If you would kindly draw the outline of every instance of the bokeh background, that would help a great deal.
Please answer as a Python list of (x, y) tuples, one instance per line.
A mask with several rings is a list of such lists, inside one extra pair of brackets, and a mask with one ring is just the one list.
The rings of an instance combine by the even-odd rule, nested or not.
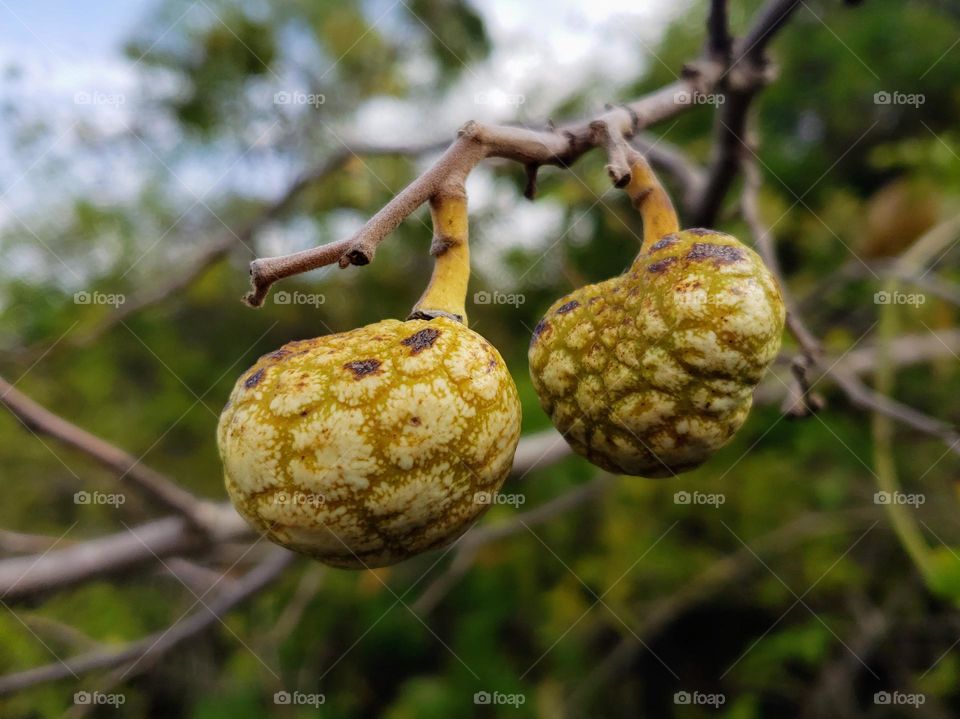
[[(536, 124), (583, 117), (671, 82), (703, 45), (705, 2), (389, 0), (269, 1), (112, 0), (94, 3), (0, 1), (0, 374), (43, 405), (125, 449), (206, 499), (225, 498), (214, 434), (218, 414), (235, 379), (256, 357), (289, 341), (406, 315), (429, 277), (429, 218), (422, 207), (386, 241), (368, 267), (327, 268), (281, 283), (260, 311), (243, 306), (248, 261), (345, 238), (423, 169), (467, 119)], [(827, 407), (806, 419), (786, 417), (781, 407), (797, 345), (787, 336), (781, 363), (758, 391), (757, 408), (735, 440), (702, 468), (671, 481), (608, 477), (571, 456), (511, 480), (504, 490), (520, 500), (491, 508), (482, 526), (510, 528), (468, 555), (434, 553), (376, 573), (329, 570), (304, 559), (204, 635), (114, 684), (107, 671), (43, 685), (0, 699), (1, 716), (386, 717), (390, 719), (458, 717), (950, 717), (960, 715), (960, 525), (957, 445), (858, 408), (827, 376), (815, 385)], [(771, 44), (779, 75), (755, 104), (755, 133), (764, 181), (760, 211), (774, 230), (786, 281), (827, 354), (897, 399), (951, 426), (960, 418), (958, 232), (919, 270), (896, 259), (960, 210), (960, 7), (945, 0), (872, 0), (855, 8), (833, 0), (808, 0)], [(549, 428), (528, 379), (525, 348), (541, 312), (561, 293), (620, 272), (635, 255), (640, 224), (623, 195), (609, 187), (602, 153), (591, 153), (569, 170), (544, 169), (535, 202), (523, 199), (523, 170), (511, 163), (486, 163), (469, 177), (472, 246), (471, 325), (500, 348), (521, 391), (525, 435)], [(159, 516), (156, 509), (80, 453), (37, 435), (0, 409), (0, 548), (6, 557), (22, 553), (21, 535), (48, 537), (62, 547)], [(194, 605), (194, 597), (157, 565), (0, 608), (0, 674), (162, 631)], [(706, 105), (649, 129), (652, 136), (705, 167), (710, 157), (715, 107)], [(234, 565), (229, 548), (193, 558), (198, 565), (240, 574), (257, 553)], [(738, 180), (717, 222), (720, 229), (749, 238), (737, 209)], [(328, 163), (332, 166), (282, 207), (263, 213), (298, 177)], [(73, 693), (101, 689), (124, 694), (122, 707), (76, 705)], [(77, 505), (79, 490), (125, 493), (121, 506)], [(277, 691), (324, 696), (320, 707), (275, 704)], [(759, 3), (731, 6), (732, 28), (742, 33)], [(877, 292), (902, 292), (916, 301), (886, 304)], [(550, 505), (548, 517), (523, 514)]]

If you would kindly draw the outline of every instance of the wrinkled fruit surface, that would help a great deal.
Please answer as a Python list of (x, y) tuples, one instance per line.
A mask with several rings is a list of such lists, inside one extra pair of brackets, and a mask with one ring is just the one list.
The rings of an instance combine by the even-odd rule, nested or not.
[(783, 302), (776, 282), (758, 255), (731, 236), (709, 230), (692, 229), (665, 236), (638, 257), (628, 272), (611, 280), (584, 287), (555, 302), (535, 330), (529, 352), (532, 380), (545, 410), (574, 450), (608, 471), (651, 477), (667, 477), (696, 467), (731, 439), (750, 411), (752, 391), (779, 350), (785, 315)]
[(453, 541), (489, 506), (489, 497), (499, 489), (510, 470), (520, 431), (520, 407), (516, 387), (496, 349), (481, 336), (452, 320), (440, 318), (429, 321), (384, 321), (349, 332), (290, 343), (261, 359), (237, 381), (219, 422), (218, 439), (227, 490), (239, 513), (275, 542), (337, 567), (384, 566)]

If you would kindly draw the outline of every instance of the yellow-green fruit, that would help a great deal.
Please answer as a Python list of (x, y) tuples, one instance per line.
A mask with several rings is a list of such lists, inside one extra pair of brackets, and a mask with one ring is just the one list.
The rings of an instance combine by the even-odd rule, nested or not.
[(348, 332), (288, 344), (261, 359), (238, 380), (219, 421), (218, 440), (228, 493), (240, 514), (273, 541), (336, 567), (382, 567), (455, 540), (482, 514), (510, 471), (520, 432), (520, 405), (515, 385), (498, 351), (484, 338), (455, 321), (442, 317), (432, 320), (384, 321)]
[(651, 477), (666, 477), (697, 467), (730, 440), (750, 412), (752, 391), (779, 350), (786, 311), (777, 284), (757, 254), (731, 236), (709, 230), (693, 229), (667, 235), (641, 253), (625, 275), (581, 288), (556, 302), (535, 329), (529, 352), (532, 379), (543, 407), (574, 450), (608, 471)]

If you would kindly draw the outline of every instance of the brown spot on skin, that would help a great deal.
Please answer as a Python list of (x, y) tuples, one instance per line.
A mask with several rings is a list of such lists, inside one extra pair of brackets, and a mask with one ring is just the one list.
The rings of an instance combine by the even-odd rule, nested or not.
[(678, 260), (674, 257), (669, 257), (654, 263), (648, 266), (648, 272), (657, 273), (663, 272)]
[(249, 377), (248, 377), (244, 383), (245, 388), (250, 389), (256, 386), (263, 378), (265, 374), (265, 370), (261, 368), (260, 370), (259, 370)]
[(410, 418), (410, 423), (415, 426), (419, 426), (421, 424), (421, 420), (419, 416), (415, 416)]
[(545, 332), (549, 331), (552, 328), (546, 318), (542, 318), (535, 327), (532, 334), (531, 342), (535, 341)]
[(744, 256), (740, 249), (727, 245), (720, 245), (708, 243), (695, 243), (685, 257), (690, 260), (714, 260), (716, 264), (730, 264), (744, 259)]
[(431, 348), (440, 334), (440, 331), (434, 328), (426, 328), (421, 330), (401, 341), (402, 344), (411, 348), (411, 354), (415, 355), (426, 349)]
[(666, 248), (677, 243), (678, 241), (678, 236), (674, 233), (666, 235), (651, 246), (649, 252), (655, 252)]
[(567, 314), (575, 309), (580, 306), (580, 302), (576, 300), (572, 300), (560, 306), (556, 311), (555, 314)]
[(382, 365), (381, 361), (374, 359), (368, 359), (366, 360), (354, 361), (346, 363), (343, 368), (352, 371), (355, 379), (360, 379), (376, 371)]
[(310, 349), (305, 349), (295, 352), (287, 346), (265, 355), (265, 358), (274, 362), (279, 362), (288, 358), (302, 355), (308, 353)]
[(703, 228), (692, 228), (685, 231), (695, 236), (702, 237), (712, 235), (717, 235), (724, 234), (711, 229)]

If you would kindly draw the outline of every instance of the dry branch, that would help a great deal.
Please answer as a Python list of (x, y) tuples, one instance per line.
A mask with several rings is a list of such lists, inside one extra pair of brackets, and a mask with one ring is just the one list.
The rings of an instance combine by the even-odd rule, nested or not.
[(103, 466), (119, 475), (123, 479), (129, 478), (142, 492), (165, 509), (174, 511), (186, 517), (199, 529), (205, 529), (205, 503), (188, 492), (160, 473), (146, 466), (135, 457), (104, 440), (80, 428), (46, 409), (24, 395), (0, 376), (0, 401), (28, 429), (51, 437), (86, 454)]
[[(342, 267), (367, 264), (373, 259), (377, 246), (410, 214), (434, 195), (450, 177), (460, 182), (483, 159), (499, 158), (518, 162), (528, 171), (527, 195), (533, 196), (538, 168), (545, 165), (568, 166), (597, 146), (609, 149), (609, 138), (632, 138), (642, 129), (696, 106), (688, 98), (726, 89), (745, 100), (723, 104), (735, 129), (746, 116), (749, 100), (769, 79), (764, 51), (776, 31), (781, 28), (801, 0), (772, 0), (759, 11), (756, 22), (728, 59), (722, 49), (729, 46), (725, 2), (713, 2), (708, 22), (707, 56), (684, 66), (681, 79), (634, 101), (614, 106), (587, 120), (542, 130), (468, 122), (440, 158), (381, 209), (353, 237), (287, 256), (257, 259), (250, 265), (251, 289), (245, 299), (251, 306), (261, 306), (273, 282), (337, 262)], [(737, 155), (729, 155), (728, 149), (739, 146), (726, 135), (718, 139), (723, 143), (700, 205), (719, 203), (730, 184), (722, 172), (736, 173)], [(718, 128), (728, 124), (720, 118)]]
[[(829, 376), (840, 388), (855, 406), (884, 414), (918, 431), (940, 438), (954, 454), (960, 455), (960, 435), (952, 425), (931, 417), (913, 408), (873, 390), (863, 384), (855, 374), (836, 363), (827, 363), (821, 343), (807, 327), (797, 310), (796, 304), (787, 287), (777, 259), (772, 231), (763, 221), (759, 213), (760, 172), (753, 153), (742, 153), (741, 160), (746, 181), (742, 201), (743, 214), (759, 252), (779, 283), (787, 310), (787, 326), (800, 345), (802, 356), (799, 364), (794, 365), (797, 386), (791, 388), (788, 411), (795, 414), (818, 411), (820, 403), (818, 398), (811, 395), (808, 371), (816, 369)], [(948, 234), (931, 232), (934, 243), (942, 243)], [(922, 252), (915, 246), (910, 252)]]
[(116, 649), (92, 651), (67, 660), (0, 677), (0, 695), (4, 695), (43, 683), (76, 676), (100, 669), (115, 667), (130, 663), (157, 658), (184, 641), (199, 634), (220, 620), (224, 614), (277, 579), (293, 560), (294, 554), (274, 547), (267, 557), (230, 588), (208, 602), (200, 609), (168, 628)]
[(307, 190), (323, 182), (339, 170), (351, 159), (357, 157), (397, 156), (415, 157), (444, 148), (445, 143), (430, 142), (421, 144), (397, 145), (352, 142), (333, 152), (318, 163), (297, 176), (277, 198), (261, 206), (254, 215), (235, 231), (228, 228), (217, 238), (213, 240), (194, 258), (185, 262), (177, 271), (168, 273), (166, 282), (145, 290), (107, 315), (95, 325), (72, 340), (64, 341), (63, 347), (80, 347), (90, 345), (119, 324), (135, 314), (176, 296), (199, 280), (213, 267), (239, 247), (251, 247), (257, 234), (270, 222), (283, 216)]

